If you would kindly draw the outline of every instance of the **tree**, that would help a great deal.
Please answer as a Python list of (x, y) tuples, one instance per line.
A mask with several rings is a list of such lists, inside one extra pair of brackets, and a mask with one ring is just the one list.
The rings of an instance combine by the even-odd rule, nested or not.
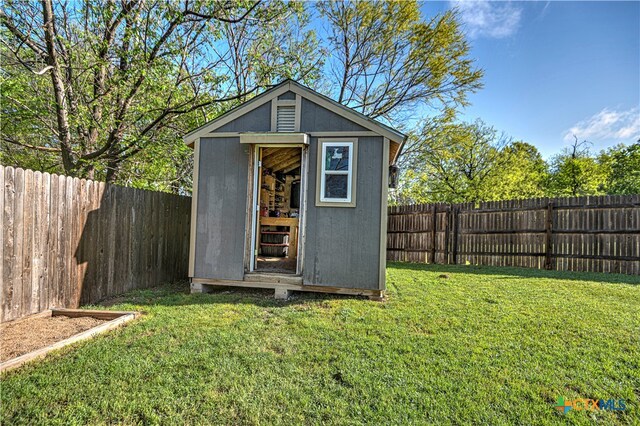
[(424, 113), (423, 107), (432, 107), (437, 113), (433, 119), (423, 121), (423, 128), (415, 131), (403, 149), (399, 162), (401, 166), (401, 188), (396, 193), (396, 202), (403, 200), (423, 201), (442, 197), (446, 190), (424, 186), (434, 172), (422, 166), (406, 168), (409, 164), (414, 165), (425, 157), (432, 158), (433, 151), (424, 139), (436, 140), (435, 134), (427, 135), (426, 127), (440, 131), (438, 127), (451, 120), (457, 107), (467, 105), (467, 94), (481, 88), (482, 71), (474, 67), (473, 60), (469, 58), (469, 46), (461, 29), (455, 12), (447, 11), (428, 21), (422, 20), (417, 1), (354, 1), (334, 2), (317, 3), (318, 12), (328, 23), (328, 55), (325, 67), (329, 78), (321, 81), (322, 89), (339, 102), (373, 118), (380, 119), (400, 128), (409, 129), (407, 123)]
[(573, 196), (596, 195), (603, 194), (605, 189), (606, 174), (606, 168), (599, 164), (597, 160), (591, 153), (589, 148), (591, 144), (587, 141), (579, 141), (578, 137), (574, 135), (574, 141), (570, 147), (564, 149), (562, 153), (555, 156), (551, 159), (549, 180), (548, 185), (550, 194), (554, 196)]
[(426, 22), (421, 19), (418, 3), (414, 1), (352, 1), (336, 2), (320, 2), (316, 7), (330, 25), (328, 39), (330, 53), (327, 64), (330, 81), (326, 82), (337, 101), (373, 118), (383, 118), (393, 124), (399, 124), (420, 106), (453, 107), (467, 104), (466, 95), (481, 88), (482, 71), (473, 67), (473, 61), (468, 58), (469, 46), (460, 28), (455, 12), (447, 11)]
[[(191, 154), (181, 144), (180, 136), (288, 76), (330, 93), (344, 104), (401, 127), (410, 115), (425, 105), (449, 112), (466, 103), (467, 94), (480, 88), (481, 71), (475, 68), (455, 13), (446, 11), (428, 22), (421, 18), (417, 2), (323, 2), (316, 7), (330, 26), (323, 46), (312, 30), (307, 29), (308, 17), (304, 3), (273, 0), (235, 2), (195, 0), (169, 2), (129, 0), (101, 3), (59, 2), (44, 0), (39, 3), (7, 0), (0, 14), (2, 77), (2, 162), (76, 176), (101, 179), (149, 188), (177, 191), (189, 185)], [(320, 70), (325, 70), (334, 78), (322, 78)]]
[(501, 151), (510, 141), (504, 134), (500, 134), (492, 127), (479, 120), (472, 123), (450, 123), (439, 126), (438, 121), (429, 120), (422, 126), (422, 132), (411, 136), (409, 144), (413, 150), (412, 158), (404, 164), (405, 174), (403, 185), (399, 190), (398, 202), (456, 202), (479, 201), (484, 198), (487, 182), (494, 172), (508, 162), (508, 158)]
[[(2, 136), (0, 143), (0, 163), (10, 165), (18, 165), (25, 168), (47, 171), (55, 170), (59, 157), (59, 150), (52, 145), (52, 136), (56, 131), (55, 120), (53, 116), (42, 113), (47, 110), (48, 100), (46, 96), (30, 96), (31, 93), (45, 94), (49, 83), (45, 77), (34, 77), (33, 73), (26, 72), (20, 67), (8, 67), (6, 59), (7, 48), (0, 44), (0, 59), (2, 63), (0, 70), (0, 115), (0, 132)], [(7, 37), (4, 32), (0, 36), (4, 41)], [(20, 140), (20, 144), (12, 143)]]
[[(2, 53), (4, 79), (21, 84), (4, 99), (3, 112), (19, 122), (5, 125), (8, 120), (3, 120), (3, 146), (13, 146), (12, 158), (17, 158), (29, 150), (45, 155), (53, 167), (61, 166), (63, 173), (84, 177), (103, 177), (110, 182), (116, 181), (125, 163), (149, 148), (162, 153), (160, 147), (176, 143), (191, 125), (201, 123), (228, 108), (236, 101), (245, 99), (279, 78), (282, 67), (270, 70), (274, 58), (263, 60), (257, 74), (252, 74), (241, 87), (231, 80), (234, 68), (228, 41), (222, 34), (239, 24), (255, 33), (263, 32), (274, 40), (283, 30), (282, 22), (275, 17), (298, 15), (301, 10), (299, 5), (277, 1), (267, 2), (185, 1), (180, 3), (136, 0), (100, 3), (54, 3), (50, 0), (43, 0), (39, 7), (30, 2), (5, 1), (0, 17), (4, 33)], [(292, 43), (279, 46), (280, 51), (299, 51), (304, 40), (300, 44)], [(309, 71), (306, 64), (287, 70), (287, 76)], [(309, 54), (300, 60), (307, 61)]]
[(482, 200), (497, 200), (520, 199), (542, 197), (546, 195), (546, 183), (548, 179), (547, 165), (540, 153), (535, 146), (518, 140), (506, 146), (500, 152), (501, 159), (497, 161), (501, 166), (493, 169), (483, 186), (482, 194)]
[(606, 181), (606, 193), (619, 195), (632, 194), (640, 194), (640, 139), (638, 141), (628, 146), (622, 144), (601, 153), (598, 158), (598, 162), (603, 166), (607, 168), (609, 172)]
[[(320, 45), (314, 30), (305, 30), (309, 23), (309, 15), (302, 3), (290, 3), (288, 12), (283, 14), (284, 7), (263, 9), (259, 20), (248, 19), (237, 23), (225, 23), (222, 28), (224, 42), (220, 47), (228, 53), (220, 54), (224, 58), (226, 66), (230, 72), (229, 79), (236, 93), (250, 93), (251, 87), (268, 87), (277, 83), (284, 78), (291, 78), (308, 85), (313, 84), (320, 76), (320, 72), (326, 52)], [(245, 96), (239, 101), (246, 101)]]

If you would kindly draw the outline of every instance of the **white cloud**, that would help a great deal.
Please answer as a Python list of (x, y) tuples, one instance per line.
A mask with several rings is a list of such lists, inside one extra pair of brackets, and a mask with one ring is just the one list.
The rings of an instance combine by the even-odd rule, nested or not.
[(457, 0), (459, 1), (450, 1), (451, 6), (458, 9), (462, 23), (463, 23), (467, 34), (472, 38), (486, 37), (493, 38), (504, 38), (513, 35), (518, 29), (520, 23), (522, 12), (522, 8), (516, 6), (510, 2), (468, 1)]
[(599, 140), (610, 140), (614, 139), (621, 140), (637, 139), (640, 135), (640, 110), (637, 106), (626, 111), (615, 111), (605, 108), (588, 119), (579, 122), (565, 132), (564, 139), (568, 141), (573, 140), (573, 135), (576, 135), (579, 139), (592, 141)]

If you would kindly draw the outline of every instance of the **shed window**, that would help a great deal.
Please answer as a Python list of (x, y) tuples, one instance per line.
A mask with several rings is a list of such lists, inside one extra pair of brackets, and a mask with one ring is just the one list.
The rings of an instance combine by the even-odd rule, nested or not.
[(355, 161), (356, 145), (355, 141), (320, 141), (319, 157), (319, 175), (317, 205), (332, 205), (350, 207), (355, 206), (354, 186), (355, 178)]
[(277, 111), (276, 132), (295, 132), (295, 106), (281, 105), (277, 105)]

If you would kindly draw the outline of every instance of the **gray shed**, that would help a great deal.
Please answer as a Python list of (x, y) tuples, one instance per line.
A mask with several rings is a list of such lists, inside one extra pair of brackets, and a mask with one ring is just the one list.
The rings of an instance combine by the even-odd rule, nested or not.
[(192, 292), (203, 292), (215, 286), (274, 288), (277, 297), (286, 297), (291, 290), (364, 295), (374, 298), (381, 297), (385, 288), (387, 201), (389, 172), (406, 137), (401, 133), (336, 102), (292, 80), (287, 80), (184, 136), (184, 141), (195, 149), (194, 162), (189, 271)]

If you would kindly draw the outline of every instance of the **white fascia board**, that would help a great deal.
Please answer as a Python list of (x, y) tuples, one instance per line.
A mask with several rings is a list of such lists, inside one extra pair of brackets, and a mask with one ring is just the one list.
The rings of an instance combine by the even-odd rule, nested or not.
[(309, 145), (309, 136), (304, 133), (274, 132), (268, 133), (242, 133), (239, 135), (240, 143), (245, 144), (300, 144)]

